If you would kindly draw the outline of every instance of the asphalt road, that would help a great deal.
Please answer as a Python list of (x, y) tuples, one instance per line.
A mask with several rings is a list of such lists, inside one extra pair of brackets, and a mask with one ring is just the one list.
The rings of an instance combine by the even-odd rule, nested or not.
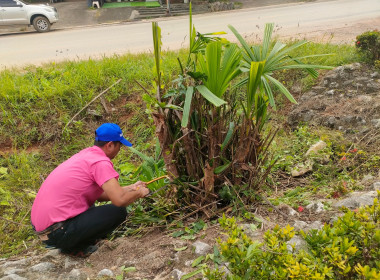
[[(352, 42), (356, 35), (371, 29), (380, 29), (380, 0), (339, 0), (335, 1), (322, 1), (266, 7), (198, 15), (193, 16), (193, 22), (200, 33), (220, 31), (228, 32), (227, 38), (233, 40), (234, 38), (226, 25), (232, 24), (240, 33), (250, 39), (255, 39), (263, 33), (263, 27), (266, 22), (274, 22), (276, 26), (276, 33), (279, 37), (294, 38), (306, 38), (319, 41), (327, 40), (333, 42)], [(32, 33), (23, 33), (0, 36), (0, 69), (22, 66), (29, 64), (39, 65), (46, 62), (95, 58), (128, 52), (135, 53), (146, 52), (152, 49), (151, 20), (129, 23), (100, 25), (59, 30), (54, 30), (46, 34)], [(157, 19), (162, 30), (163, 40), (163, 49), (177, 49), (188, 45), (187, 37), (189, 28), (188, 16), (180, 17)]]

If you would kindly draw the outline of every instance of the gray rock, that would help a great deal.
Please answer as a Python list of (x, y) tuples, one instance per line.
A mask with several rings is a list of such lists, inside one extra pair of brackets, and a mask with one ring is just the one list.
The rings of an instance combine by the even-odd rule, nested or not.
[(30, 268), (32, 271), (41, 273), (46, 272), (53, 271), (56, 267), (53, 263), (49, 262), (43, 262), (38, 264), (37, 264), (33, 266)]
[(322, 229), (323, 225), (323, 223), (319, 221), (314, 221), (311, 225), (310, 223), (309, 229), (315, 229), (319, 230)]
[(373, 78), (380, 78), (380, 74), (378, 72), (374, 72), (370, 74), (370, 77)]
[(364, 176), (361, 181), (362, 184), (366, 184), (371, 182), (371, 181), (375, 179), (374, 176), (370, 175), (372, 174), (368, 174)]
[(320, 213), (324, 211), (324, 204), (321, 202), (314, 202), (306, 206), (306, 210), (307, 208), (310, 212), (315, 213)]
[(307, 251), (308, 250), (307, 243), (302, 237), (295, 235), (293, 238), (286, 243), (287, 244), (287, 248), (290, 253), (295, 253), (300, 251), (301, 250)]
[(16, 274), (22, 274), (26, 272), (26, 270), (21, 268), (11, 268), (9, 269), (8, 269), (3, 272), (5, 275)]
[(78, 269), (74, 269), (72, 270), (71, 270), (69, 274), (68, 274), (66, 279), (71, 280), (86, 280), (88, 277), (88, 275), (84, 272)]
[(252, 239), (256, 239), (261, 236), (261, 235), (260, 231), (257, 230), (257, 226), (254, 224), (242, 224), (241, 226), (244, 231), (245, 234)]
[(302, 163), (301, 163), (294, 167), (291, 171), (291, 176), (294, 177), (298, 177), (304, 175), (309, 172), (313, 170), (313, 162), (309, 159)]
[(70, 257), (66, 257), (65, 259), (65, 263), (64, 265), (65, 269), (69, 269), (74, 267), (79, 264), (78, 263), (78, 262), (74, 260)]
[(329, 224), (333, 225), (340, 217), (344, 216), (344, 213), (339, 213), (337, 214), (330, 219)]
[(330, 90), (325, 92), (326, 95), (331, 96), (335, 95), (335, 90), (333, 89)]
[(334, 128), (336, 126), (337, 122), (337, 120), (334, 116), (330, 116), (327, 120), (326, 125), (331, 128)]
[(372, 125), (376, 128), (380, 128), (380, 119), (372, 119), (371, 122)]
[(16, 261), (12, 261), (6, 262), (2, 265), (3, 268), (10, 267), (12, 267), (25, 266), (30, 264), (30, 259), (24, 258), (26, 259), (21, 259)]
[(193, 243), (193, 246), (195, 254), (199, 256), (204, 255), (205, 255), (211, 251), (212, 249), (212, 247), (204, 242), (197, 241)]
[(353, 80), (348, 80), (342, 83), (344, 84), (341, 85), (345, 86), (348, 86), (353, 84)]
[(312, 229), (318, 229), (318, 230), (322, 228), (323, 226), (323, 224), (319, 221), (315, 221), (311, 224), (309, 224), (303, 221), (297, 220), (295, 222), (293, 226), (297, 231), (302, 230), (305, 232), (307, 232)]
[(380, 84), (373, 81), (371, 81), (366, 84), (366, 85), (368, 92), (372, 92), (380, 90)]
[(380, 191), (380, 182), (375, 182), (372, 186), (374, 191)]
[(178, 280), (182, 279), (181, 278), (184, 274), (183, 272), (177, 269), (174, 269), (170, 274), (171, 279)]
[(350, 209), (356, 209), (362, 206), (369, 205), (373, 205), (373, 201), (374, 199), (377, 195), (376, 191), (372, 191), (370, 192), (356, 192), (352, 193), (349, 197), (341, 200), (333, 204), (333, 207), (338, 208), (343, 207), (343, 206)]
[(306, 231), (308, 227), (308, 223), (304, 222), (305, 221), (296, 220), (293, 226), (295, 229), (295, 230), (299, 231), (300, 230)]
[(103, 276), (109, 277), (113, 277), (114, 275), (114, 274), (111, 270), (107, 269), (104, 269), (100, 271), (97, 276), (100, 277), (105, 277)]
[(29, 279), (20, 276), (16, 274), (10, 274), (5, 276), (1, 278), (0, 279), (1, 280), (27, 280)]
[(59, 256), (60, 254), (60, 249), (51, 249), (53, 250), (49, 250), (41, 259), (41, 261), (47, 261), (55, 258)]
[(299, 213), (289, 206), (285, 204), (282, 204), (278, 206), (278, 209), (288, 215), (293, 216), (299, 216)]

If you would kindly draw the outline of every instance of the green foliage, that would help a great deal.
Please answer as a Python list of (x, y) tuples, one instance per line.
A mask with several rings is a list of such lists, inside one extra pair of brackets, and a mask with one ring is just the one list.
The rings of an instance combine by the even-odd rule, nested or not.
[[(174, 237), (179, 237), (184, 240), (194, 240), (201, 231), (207, 229), (207, 225), (203, 220), (199, 220), (199, 221), (192, 223), (188, 226), (183, 227), (183, 229), (173, 232), (172, 235)], [(183, 226), (181, 222), (180, 224), (176, 226)]]
[(361, 34), (356, 37), (356, 43), (355, 45), (359, 52), (362, 53), (368, 62), (373, 63), (380, 60), (380, 33), (377, 29), (372, 31), (368, 31)]
[(0, 246), (0, 256), (7, 256), (19, 252), (24, 249), (24, 242), (28, 243), (32, 238), (32, 231), (29, 220), (30, 208), (36, 193), (36, 188), (41, 182), (41, 176), (45, 176), (43, 161), (37, 153), (30, 154), (23, 152), (24, 153), (12, 154), (5, 157), (0, 157), (1, 174), (0, 181), (0, 228), (2, 235)]
[[(355, 212), (348, 211), (331, 226), (326, 224), (321, 230), (312, 230), (308, 233), (300, 232), (309, 246), (306, 250), (297, 251), (289, 247), (286, 242), (290, 240), (295, 234), (293, 228), (289, 226), (282, 228), (276, 226), (273, 230), (266, 232), (263, 243), (251, 240), (237, 224), (236, 218), (220, 218), (220, 224), (227, 232), (227, 239), (223, 241), (219, 239), (222, 261), (228, 263), (228, 274), (221, 273), (219, 269), (204, 269), (204, 273), (207, 279), (315, 279), (380, 279), (380, 204), (377, 197), (373, 206), (366, 206)], [(377, 196), (380, 197), (380, 191)]]

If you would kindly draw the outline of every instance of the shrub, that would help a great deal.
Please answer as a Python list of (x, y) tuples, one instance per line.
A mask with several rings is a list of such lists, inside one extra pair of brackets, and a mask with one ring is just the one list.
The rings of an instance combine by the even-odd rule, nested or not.
[[(355, 212), (348, 211), (331, 226), (326, 224), (321, 230), (311, 230), (308, 234), (301, 232), (308, 246), (306, 250), (296, 251), (286, 243), (295, 235), (294, 229), (288, 225), (284, 228), (276, 227), (271, 231), (266, 232), (263, 243), (251, 240), (237, 224), (235, 218), (228, 218), (224, 216), (220, 220), (221, 225), (227, 232), (228, 239), (224, 241), (219, 240), (221, 254), (224, 262), (228, 263), (228, 273), (222, 276), (226, 279), (380, 279), (380, 204), (377, 197), (373, 206), (367, 206)], [(208, 279), (221, 279), (220, 271), (207, 269), (203, 272)]]
[(374, 62), (379, 60), (380, 58), (380, 33), (377, 29), (372, 31), (368, 31), (356, 37), (356, 46), (360, 52), (364, 55), (369, 62), (374, 63)]

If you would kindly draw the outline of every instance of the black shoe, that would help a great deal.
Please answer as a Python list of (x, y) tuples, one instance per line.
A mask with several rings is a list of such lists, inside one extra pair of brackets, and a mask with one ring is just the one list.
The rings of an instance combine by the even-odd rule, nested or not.
[(96, 251), (97, 251), (98, 247), (99, 246), (93, 245), (91, 245), (82, 249), (65, 250), (61, 250), (61, 253), (64, 254), (69, 255), (74, 257), (78, 257), (85, 258), (89, 256)]

